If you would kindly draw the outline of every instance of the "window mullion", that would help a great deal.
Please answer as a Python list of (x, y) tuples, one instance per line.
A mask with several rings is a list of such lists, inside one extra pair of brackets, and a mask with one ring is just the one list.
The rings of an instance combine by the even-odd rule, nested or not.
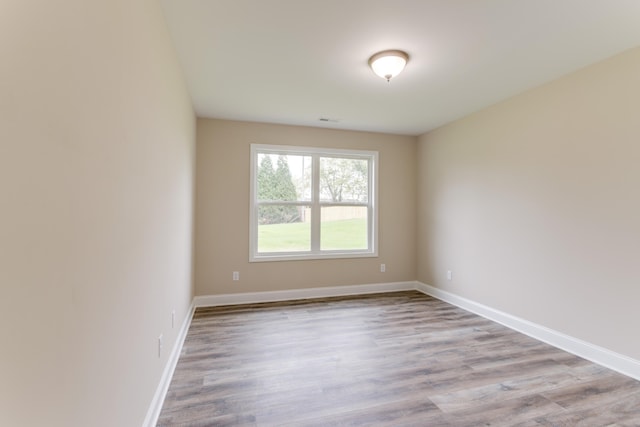
[(311, 216), (311, 252), (320, 252), (320, 230), (321, 226), (320, 215), (320, 176), (319, 169), (320, 163), (318, 155), (312, 155), (312, 193)]

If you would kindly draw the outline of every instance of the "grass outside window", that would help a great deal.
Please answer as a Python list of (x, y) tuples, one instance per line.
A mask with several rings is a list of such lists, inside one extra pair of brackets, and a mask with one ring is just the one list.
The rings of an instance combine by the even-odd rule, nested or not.
[[(268, 252), (308, 251), (310, 247), (310, 232), (308, 223), (291, 223), (289, 224), (278, 224), (262, 225), (258, 226), (259, 240), (259, 252)], [(322, 229), (323, 236), (322, 245), (324, 250), (335, 250), (361, 248), (367, 248), (367, 218), (352, 219), (322, 222)]]

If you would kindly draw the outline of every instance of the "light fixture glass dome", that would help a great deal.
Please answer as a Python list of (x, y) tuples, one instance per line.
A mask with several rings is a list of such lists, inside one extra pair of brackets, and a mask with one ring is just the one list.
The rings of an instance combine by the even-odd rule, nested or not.
[(374, 54), (369, 60), (369, 64), (375, 74), (389, 81), (403, 70), (408, 60), (408, 54), (399, 50), (387, 50)]

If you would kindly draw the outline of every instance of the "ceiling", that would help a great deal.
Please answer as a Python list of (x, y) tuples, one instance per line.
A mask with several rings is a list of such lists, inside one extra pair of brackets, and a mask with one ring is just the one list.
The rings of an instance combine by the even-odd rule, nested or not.
[[(640, 0), (250, 0), (160, 0), (164, 9), (170, 32), (182, 66), (197, 115), (202, 117), (417, 135), (573, 71), (640, 44)], [(366, 63), (372, 54), (385, 49), (403, 49), (411, 56), (406, 69), (389, 83), (374, 74)]]

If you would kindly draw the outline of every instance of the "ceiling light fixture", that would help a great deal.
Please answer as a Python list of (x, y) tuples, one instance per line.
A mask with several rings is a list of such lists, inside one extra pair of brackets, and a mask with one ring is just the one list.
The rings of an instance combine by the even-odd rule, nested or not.
[(368, 62), (374, 73), (383, 78), (388, 82), (402, 71), (408, 61), (409, 57), (406, 52), (399, 50), (385, 50), (372, 55)]

